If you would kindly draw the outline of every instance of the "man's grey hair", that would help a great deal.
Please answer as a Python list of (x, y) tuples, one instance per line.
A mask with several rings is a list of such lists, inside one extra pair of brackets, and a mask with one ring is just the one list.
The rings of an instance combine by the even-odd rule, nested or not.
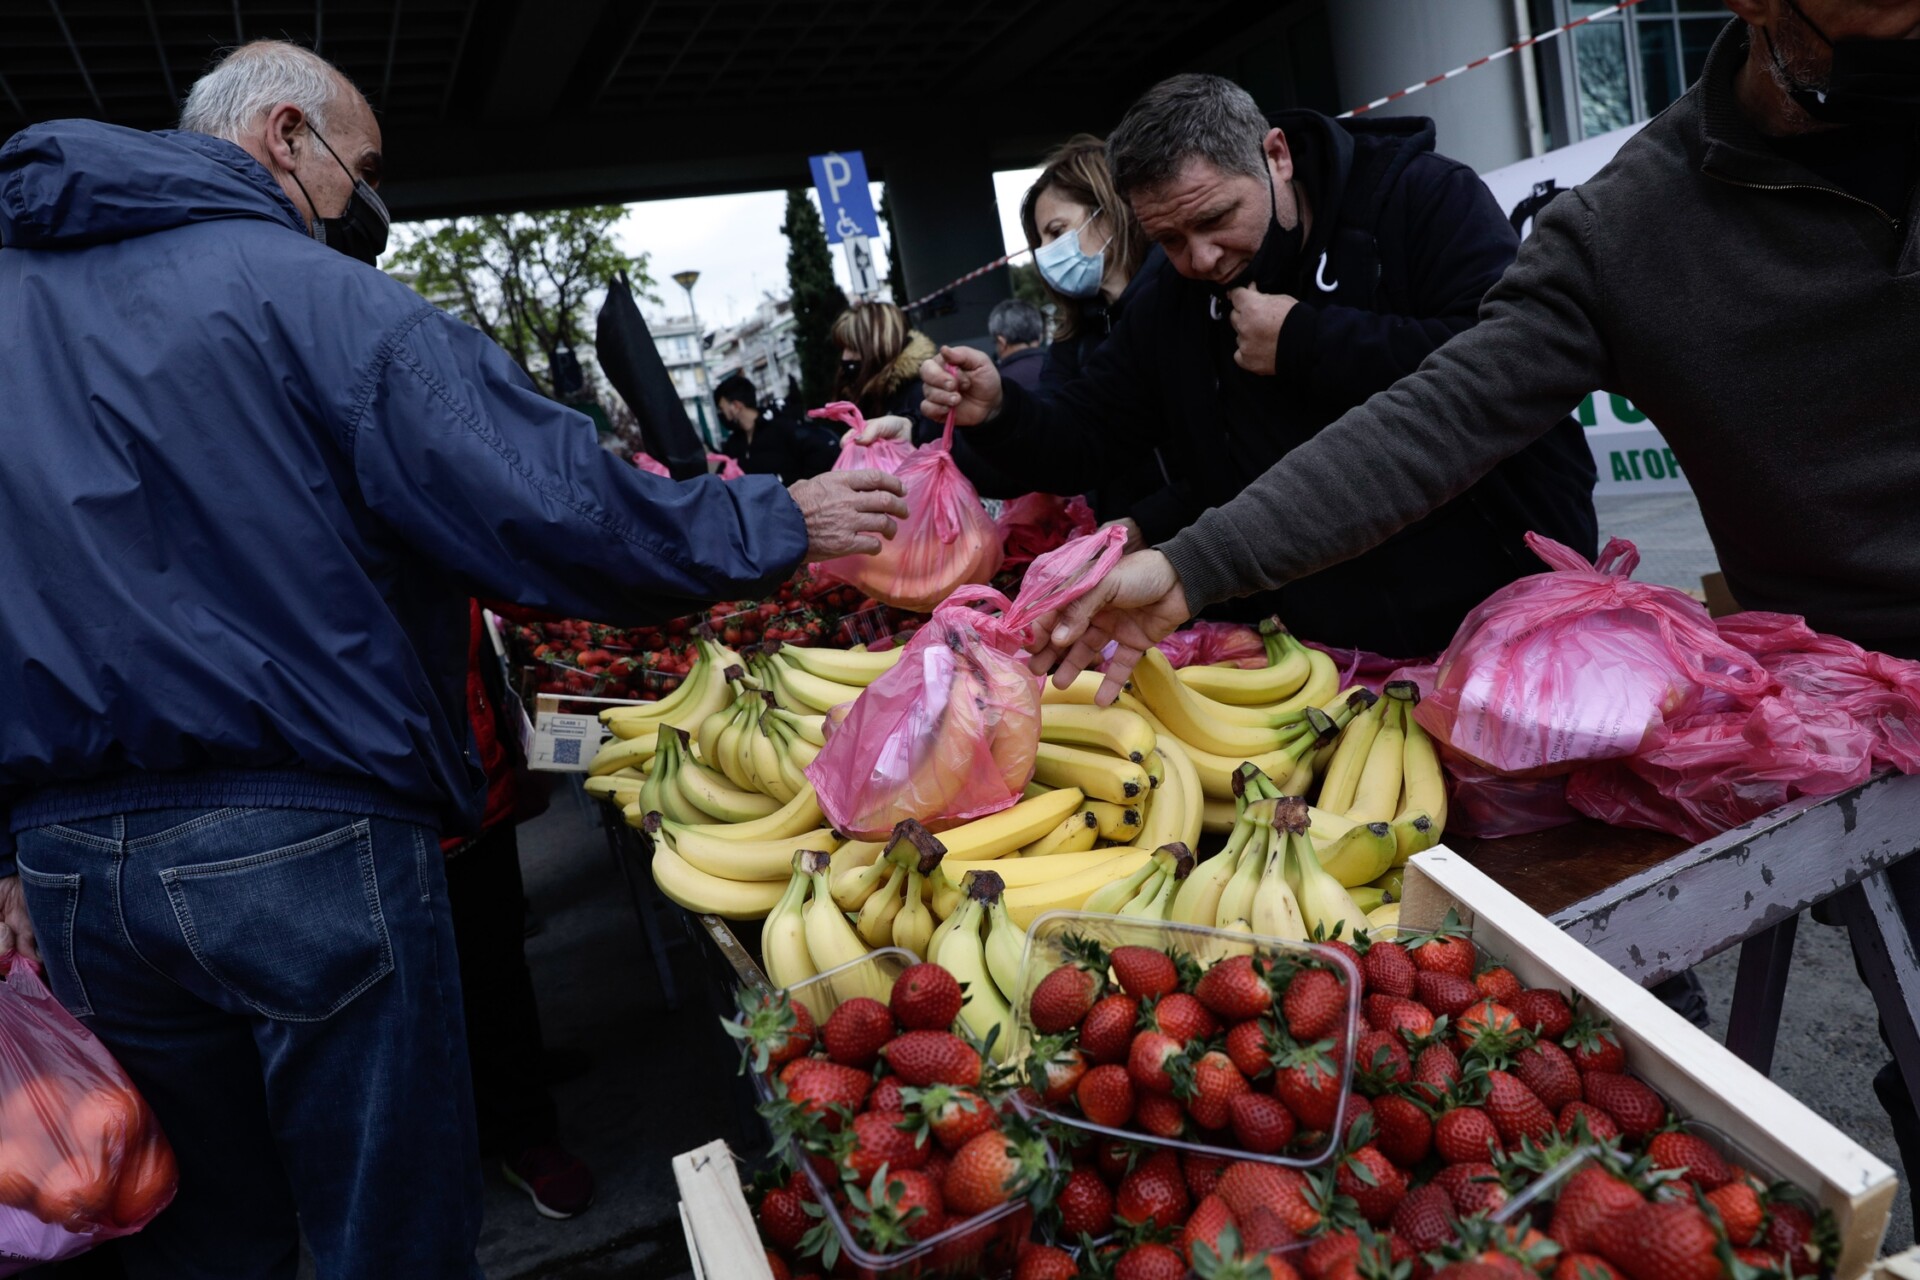
[(1039, 310), (1025, 300), (1011, 299), (999, 303), (991, 311), (988, 318), (989, 336), (1003, 339), (1011, 345), (1040, 343), (1044, 335), (1044, 320)]
[(288, 41), (258, 40), (236, 48), (191, 87), (183, 107), (179, 128), (240, 142), (255, 128), (262, 114), (285, 102), (298, 107), (316, 131), (325, 134), (329, 111), (346, 83), (342, 74), (317, 53)]
[(1264, 178), (1268, 172), (1262, 144), (1271, 125), (1247, 90), (1222, 77), (1191, 73), (1175, 76), (1150, 88), (1136, 101), (1106, 140), (1106, 155), (1113, 185), (1122, 197), (1170, 182), (1190, 158), (1207, 160), (1223, 172)]

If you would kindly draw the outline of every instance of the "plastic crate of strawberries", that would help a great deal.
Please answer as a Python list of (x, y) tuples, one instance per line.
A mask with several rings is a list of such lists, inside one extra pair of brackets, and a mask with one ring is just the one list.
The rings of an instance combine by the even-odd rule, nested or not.
[(866, 1280), (912, 1277), (984, 1277), (1008, 1275), (1033, 1226), (1034, 1205), (1050, 1199), (1055, 1161), (1046, 1142), (1010, 1103), (1011, 1075), (996, 1069), (958, 1021), (964, 992), (952, 974), (901, 949), (885, 947), (780, 993), (741, 993), (742, 1015), (726, 1026), (743, 1044), (772, 1136), (793, 1167), (784, 1184), (763, 1191), (756, 1210), (776, 1274), (805, 1274), (804, 1267)]

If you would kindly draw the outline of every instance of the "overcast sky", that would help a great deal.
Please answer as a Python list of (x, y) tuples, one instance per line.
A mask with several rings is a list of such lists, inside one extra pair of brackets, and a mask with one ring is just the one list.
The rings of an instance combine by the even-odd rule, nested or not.
[[(649, 315), (686, 315), (686, 295), (672, 280), (673, 273), (691, 269), (702, 273), (693, 296), (704, 327), (719, 327), (745, 318), (767, 293), (783, 297), (787, 290), (786, 261), (788, 245), (780, 230), (785, 208), (785, 192), (768, 192), (634, 203), (616, 231), (627, 253), (646, 253), (662, 306), (647, 308)], [(995, 174), (996, 193), (1007, 251), (1025, 246), (1018, 222), (1019, 200), (1037, 171), (1021, 170)], [(832, 248), (837, 280), (846, 288), (846, 270), (840, 247)], [(876, 269), (884, 279), (886, 269), (884, 247), (875, 245)], [(872, 185), (873, 200), (878, 206), (880, 186)]]

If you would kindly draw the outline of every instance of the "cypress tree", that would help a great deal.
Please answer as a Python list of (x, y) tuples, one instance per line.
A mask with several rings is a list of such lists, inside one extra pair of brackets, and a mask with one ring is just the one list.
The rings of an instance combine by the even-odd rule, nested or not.
[(897, 231), (894, 222), (888, 188), (883, 184), (879, 211), (886, 234), (886, 250), (889, 263), (886, 284), (896, 305), (904, 308), (910, 299), (906, 292)]
[(795, 348), (801, 371), (801, 393), (805, 407), (818, 407), (830, 400), (840, 353), (831, 340), (831, 324), (849, 303), (834, 279), (830, 254), (822, 223), (804, 188), (789, 189), (785, 217), (781, 229), (790, 242), (788, 258), (789, 285), (795, 324)]

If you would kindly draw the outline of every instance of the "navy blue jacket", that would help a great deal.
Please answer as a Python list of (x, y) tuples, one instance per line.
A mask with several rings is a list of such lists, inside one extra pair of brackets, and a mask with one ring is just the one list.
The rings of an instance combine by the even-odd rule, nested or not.
[(569, 615), (633, 624), (683, 613), (700, 601), (756, 594), (787, 576), (806, 552), (805, 523), (774, 477), (676, 483), (644, 474), (599, 447), (589, 419), (544, 397), (498, 347), (386, 275), (316, 243), (269, 173), (235, 145), (206, 136), (66, 121), (26, 128), (0, 150), (0, 802), (0, 875), (11, 869), (11, 830), (135, 808), (254, 804), (382, 813), (460, 829), (476, 819), (484, 789), (464, 711), (469, 597), (479, 593)]
[[(1125, 315), (1072, 383), (1035, 396), (1009, 388), (1000, 417), (966, 433), (971, 448), (1045, 492), (1078, 493), (1104, 480), (1111, 460), (1145, 458), (1157, 447), (1171, 482), (1130, 509), (1150, 544), (1164, 541), (1240, 491), (1326, 425), (1413, 370), (1448, 339), (1474, 325), (1481, 298), (1515, 258), (1518, 239), (1505, 214), (1472, 169), (1435, 153), (1432, 122), (1418, 118), (1335, 121), (1308, 110), (1275, 117), (1288, 136), (1312, 216), (1310, 235), (1292, 271), (1256, 282), (1261, 292), (1299, 298), (1279, 333), (1275, 376), (1253, 375), (1234, 364), (1236, 340), (1227, 309), (1208, 284), (1184, 278), (1160, 255), (1134, 279)], [(1209, 612), (1252, 619), (1274, 612), (1303, 637), (1404, 657), (1436, 652), (1447, 644), (1464, 615), (1496, 588), (1540, 568), (1522, 540), (1533, 529), (1590, 554), (1597, 540), (1591, 453), (1576, 422), (1567, 418), (1452, 502), (1353, 560)]]

